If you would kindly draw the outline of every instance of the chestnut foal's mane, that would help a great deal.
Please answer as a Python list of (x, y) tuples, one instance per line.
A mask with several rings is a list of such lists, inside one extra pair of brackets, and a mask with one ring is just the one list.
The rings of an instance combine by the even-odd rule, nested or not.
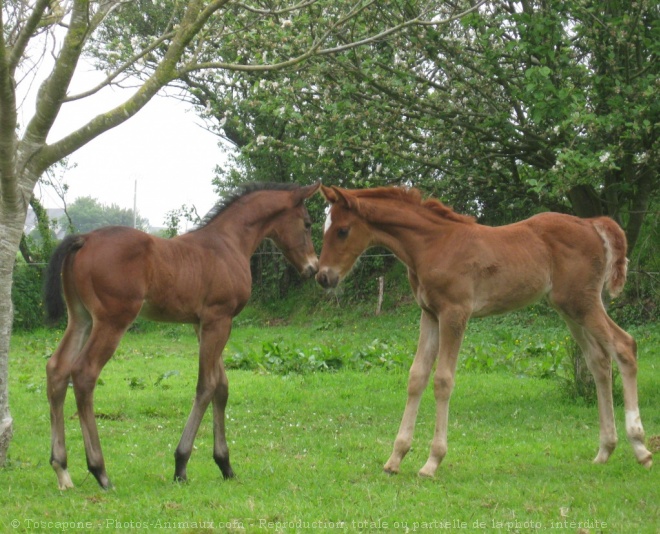
[(389, 199), (424, 208), (427, 213), (449, 221), (467, 224), (473, 224), (476, 222), (474, 217), (460, 214), (436, 199), (430, 199), (424, 200), (419, 189), (412, 187), (381, 187), (377, 188), (358, 190), (352, 190), (350, 193), (359, 198), (372, 199)]

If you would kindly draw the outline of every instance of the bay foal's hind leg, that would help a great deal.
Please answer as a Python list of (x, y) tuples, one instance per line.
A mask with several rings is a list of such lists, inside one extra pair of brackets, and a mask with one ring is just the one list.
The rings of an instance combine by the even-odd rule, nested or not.
[(449, 411), (449, 403), (454, 385), (457, 360), (469, 314), (460, 309), (446, 310), (442, 312), (440, 319), (440, 345), (437, 365), (434, 377), (434, 394), (436, 402), (436, 420), (435, 429), (428, 460), (418, 473), (421, 476), (432, 477), (448, 451), (447, 438)]
[(96, 423), (93, 404), (93, 396), (99, 375), (104, 366), (114, 353), (128, 325), (120, 327), (97, 320), (94, 324), (90, 335), (73, 367), (71, 374), (85, 449), (88, 469), (95, 477), (102, 488), (107, 489), (112, 486), (107, 475)]
[[(199, 366), (197, 387), (194, 403), (175, 453), (175, 469), (174, 480), (183, 482), (187, 480), (186, 467), (192, 452), (194, 440), (205, 412), (210, 402), (214, 400), (214, 427), (215, 435), (214, 456), (225, 478), (234, 476), (230, 466), (226, 440), (224, 434), (224, 408), (226, 404), (228, 392), (224, 370), (221, 359), (223, 351), (231, 330), (231, 316), (227, 316), (203, 323), (198, 331), (199, 345)], [(221, 414), (223, 421), (221, 427), (217, 422)]]
[(432, 367), (438, 353), (439, 341), (438, 320), (428, 312), (422, 311), (420, 323), (420, 334), (416, 354), (409, 373), (407, 402), (394, 445), (392, 454), (384, 466), (384, 470), (389, 473), (398, 473), (401, 461), (410, 450), (418, 411), (422, 395), (427, 386)]
[(68, 387), (72, 366), (89, 334), (89, 319), (85, 322), (78, 319), (71, 318), (63, 337), (56, 350), (48, 361), (46, 368), (47, 378), (47, 395), (50, 407), (51, 435), (51, 452), (50, 463), (57, 474), (59, 490), (65, 490), (74, 487), (68, 469), (65, 436), (64, 409), (64, 403)]

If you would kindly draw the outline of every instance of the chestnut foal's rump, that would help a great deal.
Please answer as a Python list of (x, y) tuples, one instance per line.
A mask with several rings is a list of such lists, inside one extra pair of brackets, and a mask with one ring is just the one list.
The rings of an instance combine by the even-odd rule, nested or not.
[(251, 293), (250, 257), (264, 237), (272, 239), (292, 264), (304, 275), (311, 276), (317, 271), (318, 262), (311, 239), (311, 221), (303, 202), (318, 190), (318, 185), (303, 187), (279, 184), (253, 184), (238, 191), (216, 207), (198, 229), (169, 240), (163, 239), (126, 227), (107, 227), (86, 234), (67, 237), (54, 253), (48, 268), (45, 298), (48, 315), (53, 321), (63, 316), (62, 284), (68, 312), (68, 324), (62, 340), (47, 364), (47, 388), (51, 419), (51, 464), (57, 475), (60, 489), (73, 487), (67, 467), (63, 406), (68, 384), (72, 381), (83, 436), (88, 468), (103, 489), (110, 486), (103, 459), (93, 408), (93, 392), (102, 368), (111, 357), (125, 332), (138, 315), (155, 320), (194, 324), (199, 340), (199, 374), (194, 404), (175, 453), (175, 480), (186, 480), (186, 467), (202, 417), (209, 403), (213, 403), (214, 458), (225, 479), (233, 476), (225, 434), (225, 409), (228, 397), (228, 383), (222, 360), (222, 352), (229, 336), (233, 319), (245, 305)]
[(627, 265), (625, 233), (609, 218), (582, 219), (564, 214), (544, 213), (518, 223), (496, 228), (479, 225), (471, 218), (456, 213), (436, 200), (422, 200), (418, 190), (392, 187), (358, 190), (322, 187), (322, 193), (331, 205), (326, 221), (317, 281), (324, 287), (334, 287), (347, 275), (359, 255), (368, 247), (379, 245), (389, 249), (408, 266), (409, 280), (415, 297), (422, 310), (418, 349), (409, 373), (408, 398), (392, 454), (385, 466), (386, 471), (396, 473), (403, 458), (410, 448), (420, 400), (435, 363), (434, 388), (436, 403), (436, 423), (429, 458), (418, 474), (432, 477), (447, 451), (447, 432), (449, 401), (453, 387), (457, 358), (468, 319), (512, 311), (545, 297), (563, 318), (583, 352), (596, 384), (600, 422), (600, 447), (594, 462), (606, 462), (617, 443), (613, 406), (611, 360), (616, 360), (623, 380), (626, 431), (638, 462), (649, 468), (653, 457), (644, 444), (644, 434), (638, 408), (636, 346), (634, 339), (613, 322), (603, 307), (601, 294), (604, 285), (613, 297), (621, 291), (625, 282)]

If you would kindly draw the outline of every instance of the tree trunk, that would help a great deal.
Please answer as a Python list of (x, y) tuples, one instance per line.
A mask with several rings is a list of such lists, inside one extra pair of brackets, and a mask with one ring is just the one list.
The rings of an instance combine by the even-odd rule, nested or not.
[(595, 190), (591, 185), (585, 185), (581, 184), (573, 187), (569, 190), (567, 195), (575, 214), (579, 217), (587, 218), (588, 217), (594, 217), (603, 215), (603, 207), (601, 199)]
[(13, 309), (11, 296), (12, 278), (16, 255), (21, 238), (27, 207), (22, 209), (18, 206), (13, 206), (6, 203), (0, 203), (0, 226), (3, 230), (3, 234), (0, 238), (0, 466), (4, 466), (7, 457), (7, 453), (13, 432), (13, 421), (9, 410), (8, 381), (9, 348), (13, 318)]

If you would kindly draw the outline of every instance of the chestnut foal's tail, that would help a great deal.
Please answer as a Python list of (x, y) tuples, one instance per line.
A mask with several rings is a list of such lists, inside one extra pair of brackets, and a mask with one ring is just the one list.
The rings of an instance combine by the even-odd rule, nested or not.
[(63, 265), (65, 260), (69, 255), (82, 247), (85, 241), (83, 236), (77, 235), (70, 235), (65, 238), (53, 253), (47, 267), (44, 285), (44, 297), (46, 313), (46, 320), (48, 324), (55, 324), (59, 322), (64, 315), (66, 308), (62, 294), (62, 284), (61, 277)]
[(592, 220), (594, 227), (603, 241), (606, 253), (606, 271), (605, 286), (612, 297), (618, 296), (622, 291), (626, 281), (628, 260), (626, 256), (627, 252), (627, 240), (624, 232), (618, 224), (613, 220), (607, 217), (600, 217)]

